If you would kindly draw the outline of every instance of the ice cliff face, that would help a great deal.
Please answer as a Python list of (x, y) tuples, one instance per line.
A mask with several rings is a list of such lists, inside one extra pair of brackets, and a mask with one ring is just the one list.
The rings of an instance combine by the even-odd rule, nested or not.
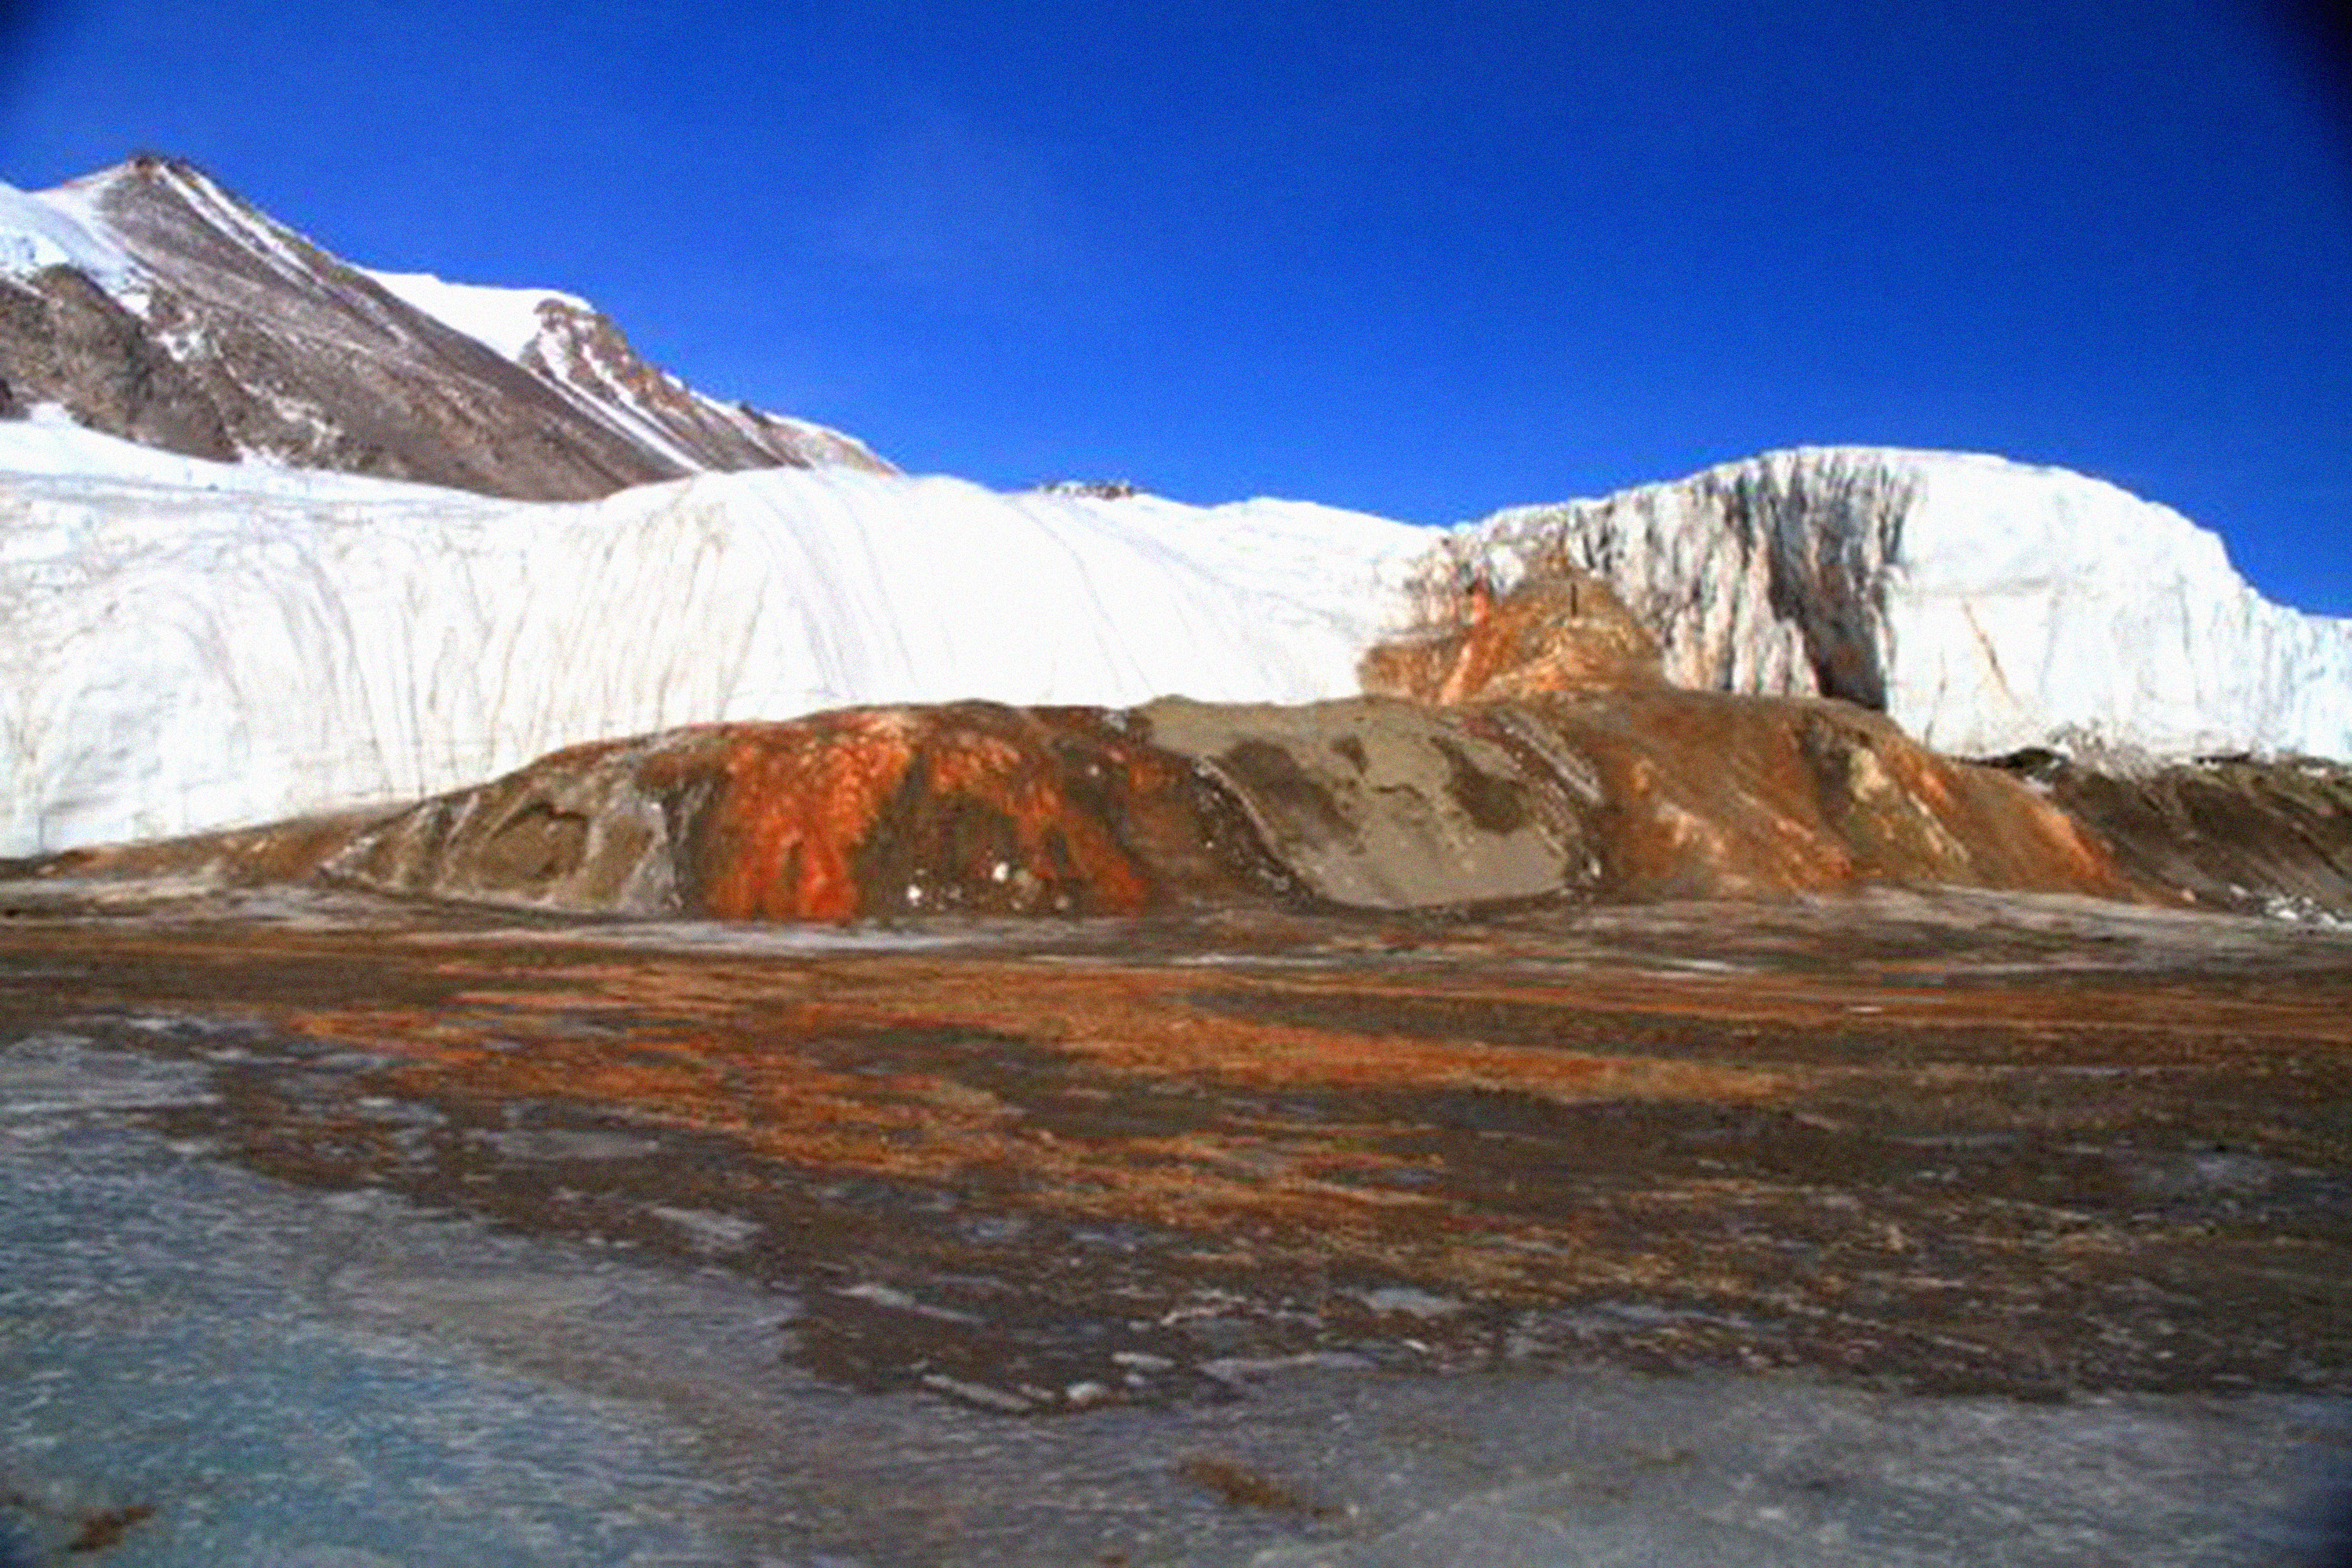
[(0, 428), (0, 855), (188, 832), (349, 805), (401, 801), (478, 782), (575, 742), (709, 721), (790, 717), (849, 703), (961, 700), (1126, 704), (1175, 692), (1208, 700), (1301, 700), (1351, 693), (1355, 664), (1392, 591), (1381, 576), (1427, 542), (1427, 531), (1334, 510), (1277, 501), (1201, 510), (1155, 499), (996, 494), (962, 482), (832, 468), (764, 470), (640, 487), (593, 504), (513, 503), (436, 489), (178, 458), (113, 442), (51, 417)]
[(180, 160), (144, 156), (54, 190), (28, 194), (0, 185), (0, 416), (56, 404), (92, 428), (183, 455), (225, 461), (246, 458), (534, 499), (584, 499), (697, 472), (835, 464), (886, 470), (890, 466), (840, 432), (709, 398), (637, 356), (615, 325), (576, 297), (544, 290), (475, 288), (421, 275), (372, 273), (345, 263)]
[(2263, 600), (2231, 569), (2220, 539), (2174, 511), (2082, 475), (1972, 455), (1858, 448), (1781, 451), (1596, 500), (1512, 510), (1454, 532), (1421, 563), (1413, 588), (1426, 619), (1477, 578), (1502, 589), (1564, 565), (1600, 575), (1663, 644), (1667, 679), (1687, 687), (1756, 693), (1837, 696), (1886, 712), (1920, 741), (1948, 752), (1979, 756), (2049, 743), (2179, 755), (2241, 752), (2352, 756), (2352, 622), (2305, 616)]

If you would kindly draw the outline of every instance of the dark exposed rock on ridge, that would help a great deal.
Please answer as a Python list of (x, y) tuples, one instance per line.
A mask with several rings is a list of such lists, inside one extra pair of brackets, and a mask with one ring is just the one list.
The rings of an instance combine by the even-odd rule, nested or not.
[(6, 417), (20, 417), (29, 403), (59, 403), (89, 426), (143, 445), (211, 460), (234, 461), (238, 450), (216, 403), (197, 375), (181, 364), (145, 323), (89, 279), (70, 268), (52, 267), (22, 279), (0, 277), (0, 367), (5, 367), (10, 396)]
[(579, 500), (698, 471), (840, 464), (887, 470), (889, 466), (855, 440), (820, 426), (709, 399), (639, 358), (609, 319), (554, 296), (538, 305), (538, 333), (515, 361), (404, 301), (371, 277), (259, 212), (186, 162), (147, 154), (66, 187), (130, 262), (127, 275), (101, 281), (65, 264), (0, 279), (0, 376), (17, 407), (52, 402), (96, 430), (193, 457), (226, 460), (249, 453), (289, 465), (417, 481), (520, 499)]

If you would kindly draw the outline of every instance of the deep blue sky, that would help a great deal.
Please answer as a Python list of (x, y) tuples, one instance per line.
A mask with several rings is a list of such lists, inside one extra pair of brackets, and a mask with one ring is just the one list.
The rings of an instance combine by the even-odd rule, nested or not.
[(1013, 486), (1052, 477), (1125, 477), (1188, 500), (1289, 494), (1433, 523), (1615, 488), (1784, 444), (1859, 442), (1984, 449), (2098, 473), (2218, 528), (2258, 586), (2305, 608), (2352, 611), (2352, 124), (2316, 50), (2250, 0), (1955, 0), (1208, 5), (1202, 15), (1116, 0), (584, 5), (579, 0), (290, 4), (286, 0), (0, 0), (0, 179), (39, 187), (149, 148), (188, 155), (272, 213), (355, 261), (472, 281), (567, 287), (612, 311), (647, 353), (709, 390), (845, 426), (905, 466)]

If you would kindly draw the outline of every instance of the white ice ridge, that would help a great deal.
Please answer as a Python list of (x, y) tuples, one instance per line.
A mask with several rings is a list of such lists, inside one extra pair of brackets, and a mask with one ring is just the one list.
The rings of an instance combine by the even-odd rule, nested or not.
[(2232, 570), (2220, 539), (2177, 512), (2080, 474), (1983, 456), (1870, 448), (1807, 448), (1774, 453), (1594, 500), (1512, 510), (1454, 531), (1418, 571), (1426, 586), (1476, 569), (1505, 581), (1552, 556), (1603, 576), (1664, 643), (1669, 678), (1692, 688), (1844, 697), (1884, 710), (1919, 740), (1955, 755), (1989, 755), (2033, 745), (2119, 748), (2166, 756), (2244, 752), (2352, 758), (2352, 620), (2307, 616), (2264, 600)]
[(363, 275), (413, 308), (488, 347), (506, 359), (519, 363), (541, 329), (541, 306), (552, 302), (585, 310), (592, 308), (577, 296), (555, 290), (452, 283), (428, 273), (398, 273), (360, 268)]
[(0, 276), (25, 276), (56, 265), (82, 269), (110, 290), (117, 291), (130, 285), (134, 274), (133, 264), (119, 246), (80, 213), (68, 193), (30, 194), (0, 182)]
[(1349, 694), (1394, 574), (1429, 539), (1426, 530), (1311, 505), (1262, 500), (1202, 510), (1167, 501), (997, 494), (967, 483), (826, 468), (700, 476), (581, 504), (517, 503), (430, 489), (217, 465), (154, 477), (133, 447), (73, 475), (0, 474), (0, 854), (191, 832), (425, 795), (486, 779), (564, 744), (703, 721), (790, 717), (840, 704), (957, 700), (1126, 704), (1172, 691), (1208, 700), (1300, 700)]

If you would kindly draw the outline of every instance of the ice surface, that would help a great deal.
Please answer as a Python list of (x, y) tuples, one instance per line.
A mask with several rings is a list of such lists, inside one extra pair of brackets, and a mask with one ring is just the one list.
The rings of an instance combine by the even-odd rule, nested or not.
[[(1681, 1563), (1853, 1565), (2125, 1562), (2161, 1568), (2322, 1563), (2339, 1538), (2323, 1504), (2346, 1453), (2342, 1400), (2094, 1396), (2055, 1405), (1901, 1397), (1777, 1377), (1646, 1378), (1607, 1369), (1411, 1379), (1322, 1369), (1272, 1373), (1225, 1403), (1021, 1419), (918, 1394), (861, 1395), (816, 1384), (777, 1353), (795, 1304), (710, 1269), (493, 1231), (372, 1189), (306, 1193), (100, 1118), (0, 1118), (0, 1241), (24, 1264), (0, 1278), (0, 1564), (75, 1562), (84, 1521), (115, 1515), (129, 1526), (104, 1561), (129, 1568), (421, 1568), (491, 1563), (1057, 1568), (1125, 1561), (1181, 1568)], [(1297, 1496), (1298, 1508), (1236, 1505), (1191, 1478), (1206, 1462)], [(15, 1088), (0, 1042), (0, 1110)]]
[(172, 459), (168, 479), (113, 444), (107, 478), (23, 478), (0, 486), (0, 758), (7, 781), (0, 854), (175, 834), (430, 794), (488, 778), (568, 743), (700, 721), (787, 717), (845, 704), (957, 700), (1126, 704), (1172, 692), (1207, 700), (1298, 701), (1353, 692), (1355, 662), (1390, 598), (1381, 579), (1428, 539), (1424, 530), (1330, 509), (1263, 500), (1206, 510), (1158, 500), (997, 494), (961, 481), (820, 468), (703, 476), (582, 504), (519, 503), (445, 491)]
[(1987, 754), (2054, 742), (2178, 755), (2244, 751), (2352, 757), (2352, 621), (2306, 616), (2263, 600), (2231, 569), (2220, 538), (2171, 510), (2084, 475), (1976, 455), (1856, 448), (1782, 451), (1597, 500), (1508, 510), (1456, 535), (1437, 572), (1480, 568), (1505, 581), (1550, 555), (1601, 574), (1664, 642), (1669, 677), (1685, 685), (1771, 693), (1843, 695), (1883, 709), (1921, 741), (1951, 753)]
[(518, 362), (541, 331), (540, 306), (551, 302), (585, 310), (592, 308), (576, 296), (554, 290), (450, 283), (430, 273), (396, 273), (361, 268), (362, 273), (412, 307), (492, 349), (505, 358)]
[[(83, 426), (56, 404), (35, 405), (21, 420), (0, 420), (0, 489), (46, 488), (55, 493), (81, 492), (100, 505), (110, 481), (127, 480), (146, 487), (173, 487), (189, 491), (335, 498), (356, 501), (452, 495), (439, 487), (315, 469), (292, 468), (255, 458), (240, 464), (225, 464), (128, 442)], [(0, 552), (16, 542), (13, 532), (0, 537)]]
[(57, 200), (58, 193), (33, 194), (0, 183), (0, 277), (23, 276), (54, 266), (68, 266), (84, 271), (110, 292), (118, 292), (131, 285), (135, 268), (127, 254), (95, 226), (83, 220), (75, 202)]

